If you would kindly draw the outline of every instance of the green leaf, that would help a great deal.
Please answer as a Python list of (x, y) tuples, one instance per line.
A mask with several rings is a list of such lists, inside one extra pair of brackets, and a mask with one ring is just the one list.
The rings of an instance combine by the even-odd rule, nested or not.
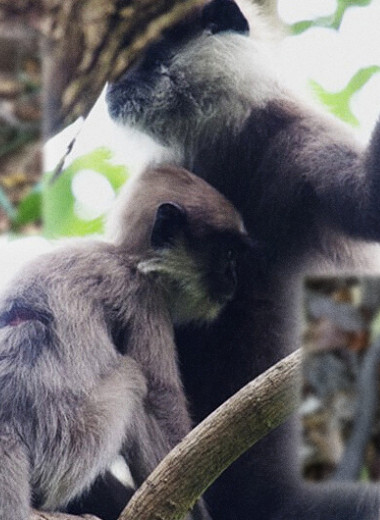
[(330, 112), (353, 126), (359, 126), (359, 122), (355, 115), (352, 113), (350, 105), (352, 96), (362, 88), (369, 80), (372, 76), (380, 71), (380, 67), (376, 65), (364, 68), (356, 72), (344, 89), (338, 92), (330, 92), (324, 89), (319, 83), (314, 80), (310, 80), (311, 87), (318, 99), (329, 108)]
[(361, 7), (366, 6), (370, 4), (372, 0), (338, 0), (337, 7), (335, 13), (329, 16), (318, 17), (318, 18), (311, 20), (306, 20), (297, 22), (289, 27), (293, 35), (297, 35), (302, 33), (311, 27), (326, 27), (337, 30), (339, 29), (343, 19), (345, 13), (348, 8), (355, 6)]
[(310, 28), (315, 26), (317, 24), (312, 20), (303, 20), (305, 21), (300, 21), (295, 23), (290, 26), (291, 33), (295, 35), (298, 35), (304, 32)]
[(104, 176), (109, 182), (115, 191), (118, 191), (128, 178), (128, 173), (125, 165), (116, 165), (111, 162), (112, 153), (109, 149), (103, 148), (99, 148), (73, 161), (71, 165), (65, 170), (60, 175), (55, 181), (51, 182), (53, 174), (52, 172), (46, 174), (44, 178), (43, 201), (43, 211), (44, 233), (47, 237), (70, 236), (77, 236), (103, 232), (103, 215), (90, 221), (79, 218), (75, 211), (75, 205), (76, 201), (72, 191), (72, 181), (76, 174), (83, 170), (91, 170)]
[(42, 218), (42, 187), (40, 182), (29, 192), (19, 204), (16, 212), (14, 216), (11, 221), (12, 226), (14, 229), (32, 222), (36, 222)]

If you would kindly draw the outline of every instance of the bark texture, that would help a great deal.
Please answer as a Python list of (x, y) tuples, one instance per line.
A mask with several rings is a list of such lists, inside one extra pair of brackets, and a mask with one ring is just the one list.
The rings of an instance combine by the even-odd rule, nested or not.
[(137, 491), (121, 515), (119, 520), (180, 520), (194, 504), (198, 498), (227, 467), (259, 440), (282, 423), (295, 409), (299, 399), (301, 352), (298, 350), (269, 369), (243, 388), (221, 406), (186, 436), (184, 440), (165, 458)]
[(17, 20), (29, 24), (43, 36), (45, 103), (45, 135), (50, 135), (80, 116), (88, 113), (107, 81), (115, 80), (138, 58), (145, 47), (157, 38), (163, 30), (190, 14), (194, 8), (205, 3), (205, 0), (64, 0), (0, 0), (0, 20), (13, 22)]
[[(181, 520), (199, 497), (229, 465), (259, 440), (282, 423), (296, 409), (299, 395), (300, 379), (301, 351), (298, 350), (281, 361), (241, 389), (186, 436), (184, 440), (170, 452), (137, 491), (118, 520)], [(76, 517), (69, 515), (34, 512), (30, 520), (74, 520), (82, 517), (88, 520), (98, 520), (93, 516)]]

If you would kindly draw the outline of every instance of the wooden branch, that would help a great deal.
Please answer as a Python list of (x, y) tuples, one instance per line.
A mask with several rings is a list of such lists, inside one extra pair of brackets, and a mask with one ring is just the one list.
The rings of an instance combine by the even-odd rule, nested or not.
[(299, 350), (281, 361), (247, 385), (216, 410), (191, 432), (185, 438), (160, 464), (137, 491), (118, 520), (180, 520), (194, 504), (199, 497), (228, 466), (260, 439), (283, 422), (295, 410), (298, 400), (300, 375), (301, 352)]
[(93, 105), (107, 81), (115, 81), (140, 56), (142, 51), (148, 44), (157, 39), (163, 30), (179, 21), (188, 15), (198, 6), (204, 4), (205, 0), (64, 0), (0, 0), (0, 20), (9, 20), (20, 19), (36, 28), (45, 38), (44, 52), (46, 124), (45, 133), (49, 134), (61, 128), (81, 115), (86, 115)]
[[(181, 520), (197, 500), (225, 469), (259, 440), (286, 420), (295, 409), (298, 401), (300, 377), (301, 351), (300, 349), (282, 360), (248, 384), (223, 404), (185, 437), (181, 443), (171, 451), (136, 492), (118, 520)], [(80, 517), (64, 514), (34, 512), (30, 520), (77, 520), (82, 517), (88, 520), (97, 520), (95, 516), (85, 515)]]

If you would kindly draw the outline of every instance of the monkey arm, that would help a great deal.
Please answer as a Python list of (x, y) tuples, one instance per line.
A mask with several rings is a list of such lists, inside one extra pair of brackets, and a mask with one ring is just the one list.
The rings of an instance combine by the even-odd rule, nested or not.
[(1, 520), (29, 520), (30, 506), (29, 469), (28, 455), (25, 448), (19, 439), (15, 431), (11, 431), (7, 428), (8, 431), (0, 433), (0, 516)]
[[(138, 486), (142, 484), (173, 447), (165, 430), (162, 426), (162, 421), (159, 421), (154, 414), (141, 409), (137, 411), (135, 422), (135, 433), (136, 437), (132, 449), (130, 447), (125, 454), (129, 466), (133, 474), (135, 480)], [(194, 506), (192, 510), (186, 518), (186, 520), (211, 520), (203, 499), (201, 497)]]
[(317, 230), (330, 229), (342, 232), (354, 238), (379, 241), (380, 237), (380, 206), (378, 202), (378, 197), (380, 186), (380, 140), (380, 124), (376, 129), (370, 146), (365, 151), (341, 129), (339, 124), (332, 121), (315, 127), (321, 134), (314, 137), (311, 132), (314, 118), (310, 118), (311, 125), (310, 132), (305, 131), (305, 155), (307, 159), (305, 166), (307, 174), (305, 187), (309, 187), (309, 202), (312, 209), (311, 215)]
[[(176, 348), (174, 341), (174, 334), (171, 324), (164, 307), (159, 304), (150, 310), (150, 302), (159, 299), (156, 293), (154, 299), (146, 296), (143, 300), (149, 303), (148, 309), (140, 309), (142, 313), (136, 313), (142, 320), (137, 322), (133, 320), (129, 323), (128, 336), (123, 340), (128, 340), (127, 350), (128, 354), (138, 365), (145, 377), (147, 385), (147, 394), (143, 406), (136, 407), (134, 415), (134, 426), (132, 434), (132, 447), (128, 445), (123, 453), (133, 476), (134, 480), (139, 487), (143, 482), (175, 445), (179, 443), (192, 428), (178, 367)], [(186, 520), (209, 520), (210, 518), (203, 500), (199, 499)]]
[[(260, 203), (262, 214), (257, 216), (266, 231), (265, 218), (270, 226), (269, 234), (287, 249), (290, 240), (299, 246), (302, 252), (302, 243), (307, 250), (326, 245), (323, 241), (333, 231), (346, 234), (354, 238), (376, 240), (380, 240), (380, 206), (377, 201), (380, 179), (380, 162), (374, 159), (380, 155), (380, 138), (374, 139), (367, 155), (372, 159), (370, 168), (366, 162), (366, 154), (339, 122), (301, 107), (290, 106), (280, 109), (274, 104), (268, 106), (268, 113), (272, 113), (272, 138), (267, 141), (268, 148), (258, 166), (258, 172), (264, 185)], [(376, 131), (380, 136), (380, 128)]]
[(119, 366), (101, 381), (97, 385), (83, 403), (78, 420), (78, 426), (72, 437), (71, 451), (79, 453), (82, 460), (82, 468), (88, 463), (87, 475), (93, 473), (97, 475), (109, 466), (117, 456), (121, 449), (125, 440), (129, 438), (133, 429), (134, 416), (143, 408), (143, 404), (146, 394), (146, 384), (145, 379), (136, 363), (127, 356), (120, 356)]
[[(173, 329), (166, 308), (161, 301), (151, 309), (148, 304), (147, 309), (140, 308), (138, 321), (131, 321), (129, 328), (127, 352), (130, 357), (134, 359), (144, 375), (147, 383), (147, 394), (145, 402), (146, 412), (156, 421), (167, 440), (167, 445), (165, 449), (165, 454), (179, 442), (191, 430), (191, 423), (177, 362), (177, 355)], [(149, 295), (144, 296), (145, 301), (150, 302), (158, 299), (157, 293), (153, 296)], [(157, 290), (153, 287), (148, 289)]]
[[(150, 474), (175, 445), (179, 443), (191, 428), (191, 424), (183, 389), (181, 385), (173, 343), (164, 345), (165, 350), (153, 373), (149, 372), (150, 365), (147, 361), (147, 355), (143, 356), (144, 365), (143, 370), (147, 370), (148, 392), (144, 407), (136, 408), (134, 426), (134, 440), (132, 448), (128, 447), (124, 454), (134, 478), (138, 486), (142, 484)], [(203, 499), (199, 499), (186, 520), (211, 520)], [(168, 370), (164, 379), (153, 377), (154, 373), (165, 375), (162, 370)]]
[(289, 251), (289, 243), (301, 253), (321, 249), (321, 243), (326, 250), (326, 240), (332, 233), (345, 234), (356, 238), (380, 240), (380, 205), (376, 202), (380, 187), (380, 122), (375, 132), (370, 147), (366, 153), (341, 123), (329, 117), (302, 106), (298, 102), (287, 99), (282, 101), (271, 101), (263, 108), (252, 110), (239, 133), (233, 136), (229, 127), (219, 132), (219, 137), (208, 143), (206, 139), (204, 146), (190, 163), (185, 165), (217, 188), (238, 207), (251, 234), (260, 242), (267, 245), (269, 251), (283, 259)]

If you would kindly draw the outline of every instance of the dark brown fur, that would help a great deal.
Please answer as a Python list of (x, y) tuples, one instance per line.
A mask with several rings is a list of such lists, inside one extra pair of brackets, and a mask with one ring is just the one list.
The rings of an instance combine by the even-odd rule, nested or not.
[[(367, 151), (358, 144), (343, 124), (309, 106), (283, 85), (272, 65), (271, 55), (260, 40), (261, 17), (256, 13), (251, 25), (251, 39), (244, 30), (244, 17), (239, 8), (243, 1), (212, 0), (191, 19), (164, 34), (160, 41), (150, 47), (141, 61), (118, 82), (109, 87), (107, 100), (110, 113), (122, 130), (147, 135), (165, 149), (165, 159), (185, 167), (206, 180), (227, 197), (241, 211), (250, 236), (262, 243), (267, 269), (258, 277), (254, 266), (244, 266), (237, 295), (214, 325), (200, 331), (191, 327), (178, 329), (178, 343), (185, 388), (198, 422), (243, 385), (272, 365), (297, 345), (297, 320), (300, 313), (298, 288), (304, 274), (329, 267), (351, 269), (363, 265), (363, 240), (380, 240), (379, 124)], [(375, 490), (355, 492), (339, 486), (311, 490), (299, 483), (295, 427), (287, 425), (271, 433), (219, 478), (207, 495), (212, 514), (216, 520), (249, 520), (260, 518), (271, 520), (333, 520), (377, 520), (380, 505), (379, 494)], [(222, 16), (225, 8), (229, 10), (228, 16)], [(160, 161), (159, 155), (149, 160)]]

